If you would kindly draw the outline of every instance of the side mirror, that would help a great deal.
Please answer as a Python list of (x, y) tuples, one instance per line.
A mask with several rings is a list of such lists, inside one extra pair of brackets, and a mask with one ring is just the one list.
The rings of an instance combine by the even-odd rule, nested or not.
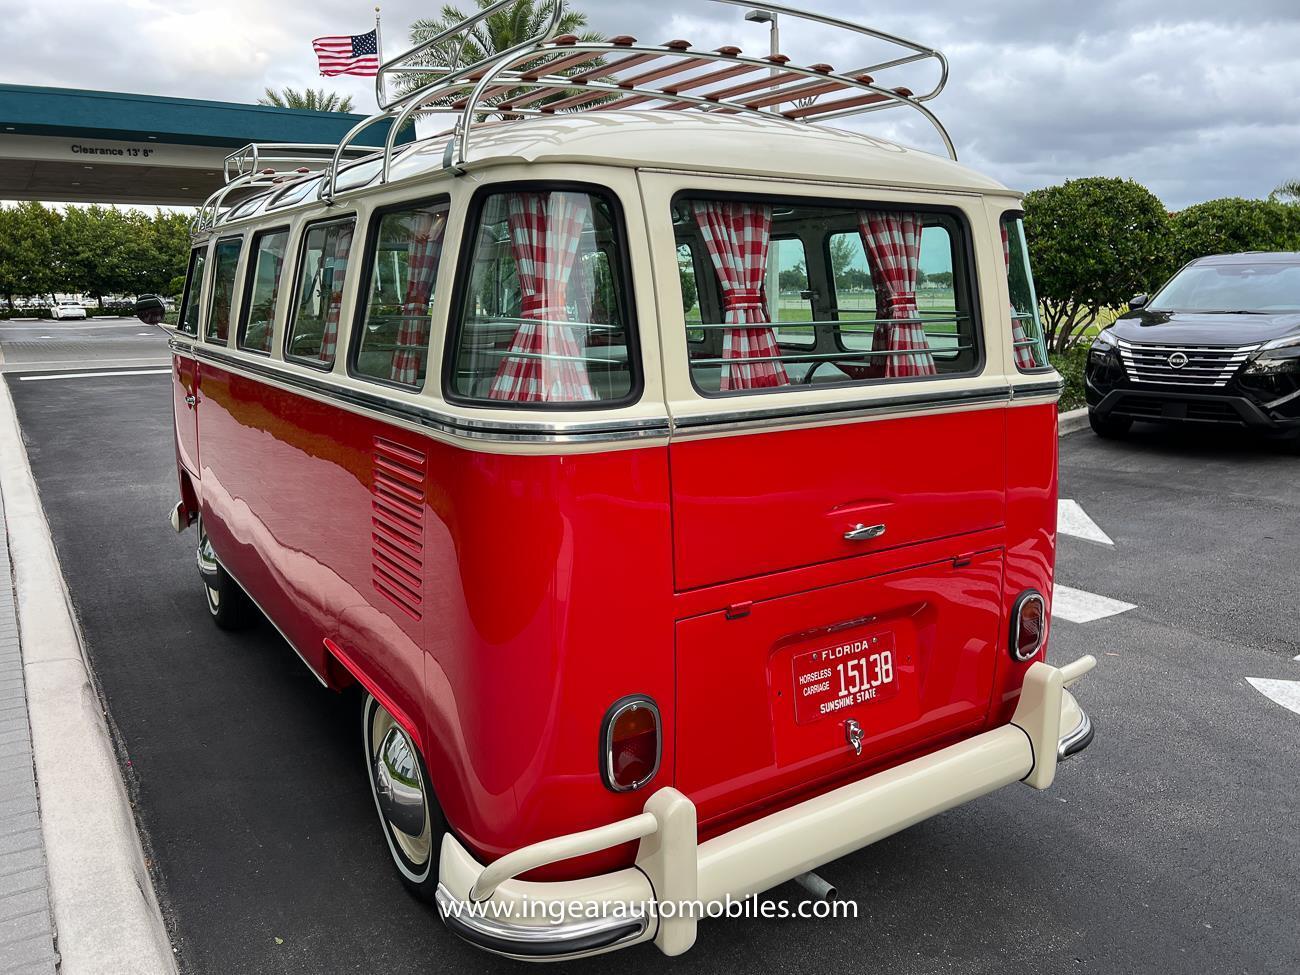
[(158, 295), (144, 295), (137, 300), (134, 309), (136, 317), (147, 325), (159, 325), (163, 322), (166, 309), (163, 301)]
[(1145, 293), (1134, 296), (1130, 299), (1129, 304), (1130, 310), (1137, 310), (1147, 306), (1150, 297)]

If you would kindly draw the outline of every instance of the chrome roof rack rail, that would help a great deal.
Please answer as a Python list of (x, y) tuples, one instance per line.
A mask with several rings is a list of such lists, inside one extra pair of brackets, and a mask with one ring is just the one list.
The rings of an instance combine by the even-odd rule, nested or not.
[[(886, 59), (849, 71), (837, 71), (828, 64), (795, 65), (783, 54), (746, 58), (737, 46), (702, 51), (679, 39), (652, 46), (627, 35), (600, 42), (586, 42), (573, 35), (557, 36), (565, 0), (555, 0), (539, 34), (508, 49), (468, 64), (463, 60), (475, 27), (516, 0), (496, 0), (482, 10), (382, 64), (375, 79), (379, 112), (357, 124), (339, 144), (318, 193), (322, 201), (333, 202), (343, 155), (366, 129), (386, 120), (390, 123), (384, 146), (380, 183), (389, 182), (398, 134), (418, 115), (451, 114), (444, 165), (458, 174), (465, 170), (475, 129), (542, 115), (596, 113), (626, 108), (751, 116), (817, 124), (897, 107), (915, 110), (935, 128), (950, 158), (958, 158), (953, 142), (941, 122), (924, 103), (937, 97), (948, 83), (949, 64), (942, 52), (901, 37), (841, 19), (760, 0), (711, 0), (849, 32), (896, 48)], [(932, 61), (939, 73), (932, 87), (921, 93), (877, 79), (879, 74)], [(390, 98), (389, 77), (412, 74), (428, 76), (424, 84)]]

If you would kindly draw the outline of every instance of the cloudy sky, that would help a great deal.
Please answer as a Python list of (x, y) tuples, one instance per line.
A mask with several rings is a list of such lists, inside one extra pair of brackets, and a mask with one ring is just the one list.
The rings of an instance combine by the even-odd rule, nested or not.
[[(913, 0), (881, 6), (845, 0), (817, 0), (816, 9), (854, 20), (871, 6), (870, 24), (945, 50), (952, 64), (950, 86), (931, 107), (944, 119), (964, 160), (1017, 188), (1028, 189), (1088, 175), (1125, 176), (1146, 184), (1172, 208), (1222, 196), (1262, 197), (1284, 179), (1300, 179), (1300, 3), (1295, 0), (1095, 0), (1089, 4), (1049, 0)], [(353, 96), (362, 111), (374, 104), (369, 80), (318, 78), (309, 39), (320, 34), (363, 33), (373, 21), (373, 3), (348, 0), (0, 0), (0, 19), (10, 40), (0, 67), (0, 82), (90, 88), (242, 101), (254, 100), (266, 85), (322, 85)], [(615, 0), (574, 0), (599, 31), (657, 41), (683, 37), (704, 48), (733, 42), (751, 53), (767, 53), (767, 28), (743, 23), (743, 9), (702, 0), (663, 0), (637, 5)], [(846, 71), (879, 59), (880, 50), (790, 23), (784, 27), (784, 50), (804, 63), (825, 60)], [(396, 54), (413, 19), (435, 13), (439, 0), (389, 0), (383, 8), (386, 55)], [(927, 128), (891, 112), (872, 116), (872, 131), (922, 147), (939, 148)], [(927, 78), (897, 74), (889, 82), (923, 90)]]

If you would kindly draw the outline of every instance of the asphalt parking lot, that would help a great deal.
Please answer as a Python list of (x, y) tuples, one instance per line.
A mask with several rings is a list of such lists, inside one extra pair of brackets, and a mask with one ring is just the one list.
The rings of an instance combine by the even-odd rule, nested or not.
[[(1091, 623), (1055, 622), (1051, 655), (1056, 663), (1094, 652), (1100, 667), (1076, 689), (1098, 726), (1098, 739), (1043, 794), (1016, 786), (929, 821), (820, 871), (861, 908), (857, 921), (715, 921), (703, 923), (695, 949), (670, 962), (648, 945), (566, 970), (711, 972), (753, 970), (919, 973), (1294, 973), (1300, 969), (1300, 717), (1257, 692), (1247, 677), (1300, 680), (1295, 571), (1300, 523), (1299, 457), (1236, 435), (1183, 434), (1141, 427), (1127, 443), (1102, 442), (1083, 432), (1061, 441), (1062, 496), (1078, 501), (1115, 544), (1062, 537), (1058, 581), (1136, 607)], [(50, 379), (59, 363), (119, 367), (165, 358), (162, 335), (109, 336), (132, 347), (110, 350), (74, 326), (30, 337), (0, 323), (0, 347), (35, 476), (120, 749), (181, 968), (190, 973), (497, 972), (514, 966), (460, 944), (429, 909), (407, 897), (387, 859), (369, 795), (351, 702), (322, 689), (268, 624), (239, 636), (221, 633), (208, 622), (193, 560), (194, 533), (175, 536), (165, 520), (175, 494), (168, 376), (154, 373)]]

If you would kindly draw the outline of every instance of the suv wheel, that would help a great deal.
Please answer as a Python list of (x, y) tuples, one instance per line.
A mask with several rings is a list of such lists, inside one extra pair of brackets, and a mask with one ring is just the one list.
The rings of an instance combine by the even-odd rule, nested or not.
[(1133, 421), (1127, 418), (1102, 418), (1094, 411), (1090, 410), (1088, 415), (1090, 427), (1097, 436), (1108, 439), (1120, 439), (1126, 436), (1132, 427)]

